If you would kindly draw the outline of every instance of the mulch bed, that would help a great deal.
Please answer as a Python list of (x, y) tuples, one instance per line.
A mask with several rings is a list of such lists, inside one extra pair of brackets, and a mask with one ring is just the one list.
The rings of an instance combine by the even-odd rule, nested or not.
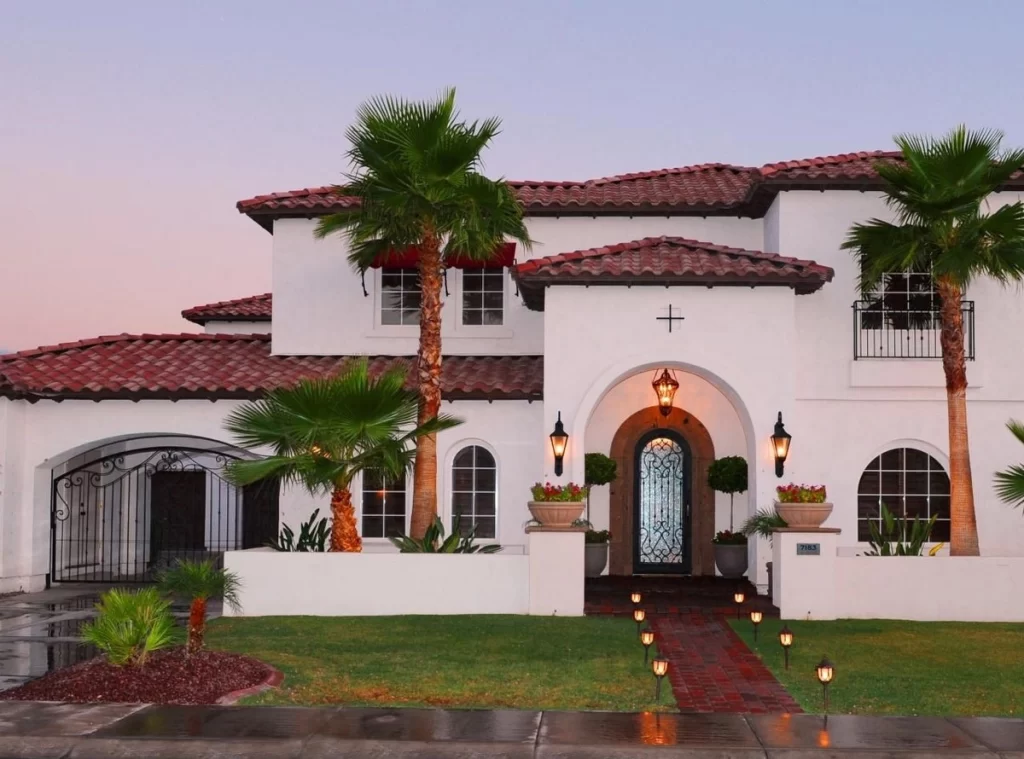
[(16, 688), (0, 693), (0, 700), (61, 701), (75, 703), (109, 702), (116, 703), (196, 704), (212, 704), (229, 693), (262, 684), (273, 673), (272, 669), (257, 660), (237, 654), (217, 651), (204, 651), (187, 659), (182, 647), (153, 653), (143, 667), (116, 667), (100, 657), (59, 670)]

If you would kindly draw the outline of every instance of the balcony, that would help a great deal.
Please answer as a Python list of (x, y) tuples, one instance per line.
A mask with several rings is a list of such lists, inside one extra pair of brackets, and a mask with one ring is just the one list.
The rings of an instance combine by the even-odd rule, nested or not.
[[(882, 300), (860, 300), (853, 303), (853, 338), (854, 360), (865, 359), (942, 359), (939, 310), (888, 309)], [(968, 360), (975, 360), (974, 301), (961, 301), (964, 325), (965, 353)]]

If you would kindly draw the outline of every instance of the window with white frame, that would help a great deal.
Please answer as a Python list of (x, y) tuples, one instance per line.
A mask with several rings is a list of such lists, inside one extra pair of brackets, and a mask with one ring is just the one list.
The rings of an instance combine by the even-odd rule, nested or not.
[(378, 470), (365, 470), (362, 476), (362, 536), (366, 538), (384, 538), (395, 537), (406, 533), (406, 480), (404, 476), (397, 478), (386, 477)]
[(380, 277), (381, 288), (380, 299), (380, 325), (419, 325), (421, 299), (420, 278), (417, 268), (386, 268), (381, 270)]
[(452, 530), (457, 519), (461, 533), (468, 534), (475, 526), (477, 539), (494, 539), (496, 535), (496, 497), (497, 471), (494, 456), (482, 446), (470, 445), (460, 450), (453, 459), (452, 474)]
[(468, 326), (501, 326), (503, 322), (505, 275), (504, 268), (482, 268), (462, 271), (462, 324)]
[(863, 293), (864, 302), (862, 324), (862, 329), (938, 329), (941, 299), (936, 289), (934, 279), (929, 272), (904, 271), (900, 272), (889, 272), (883, 275), (873, 290)]
[(893, 515), (910, 519), (917, 517), (924, 521), (934, 515), (939, 517), (930, 536), (933, 542), (948, 541), (950, 537), (950, 480), (942, 465), (933, 457), (923, 451), (912, 448), (894, 448), (883, 453), (872, 461), (863, 472), (858, 487), (858, 540), (865, 541), (870, 539), (869, 523), (873, 522), (881, 528), (881, 507), (883, 503)]

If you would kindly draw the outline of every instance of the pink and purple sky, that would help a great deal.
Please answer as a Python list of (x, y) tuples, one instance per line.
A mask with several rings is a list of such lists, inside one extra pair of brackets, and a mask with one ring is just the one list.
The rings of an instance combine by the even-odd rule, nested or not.
[(238, 198), (336, 181), (344, 169), (344, 131), (360, 101), (377, 93), (427, 97), (447, 85), (457, 86), (464, 116), (502, 116), (505, 129), (486, 159), (489, 173), (520, 179), (575, 179), (711, 161), (744, 164), (888, 147), (895, 132), (942, 132), (957, 123), (1004, 129), (1010, 145), (1024, 145), (1024, 61), (1018, 51), (1024, 4), (1014, 0), (901, 0), (735, 2), (534, 0), (505, 3), (464, 0), (282, 3), (278, 0), (148, 2), (7, 0), (0, 25), (0, 348), (16, 349), (126, 331), (195, 331), (178, 313), (187, 306), (270, 291), (270, 236), (234, 210)]

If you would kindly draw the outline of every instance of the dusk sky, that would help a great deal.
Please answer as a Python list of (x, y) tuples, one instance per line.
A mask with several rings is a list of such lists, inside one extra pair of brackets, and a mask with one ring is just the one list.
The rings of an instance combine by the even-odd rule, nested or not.
[(465, 117), (501, 116), (505, 129), (486, 158), (488, 174), (517, 179), (577, 179), (705, 162), (746, 164), (890, 147), (894, 132), (943, 132), (956, 123), (1004, 129), (1009, 145), (1024, 145), (1024, 65), (1019, 52), (1024, 2), (928, 0), (724, 2), (570, 2), (566, 1), (304, 2), (4, 1), (0, 7), (0, 348), (19, 349), (112, 333), (197, 331), (178, 315), (183, 307), (270, 291), (271, 236), (235, 211), (235, 201), (252, 195), (336, 182), (345, 168), (345, 130), (361, 100), (381, 92), (423, 98), (453, 84)]

